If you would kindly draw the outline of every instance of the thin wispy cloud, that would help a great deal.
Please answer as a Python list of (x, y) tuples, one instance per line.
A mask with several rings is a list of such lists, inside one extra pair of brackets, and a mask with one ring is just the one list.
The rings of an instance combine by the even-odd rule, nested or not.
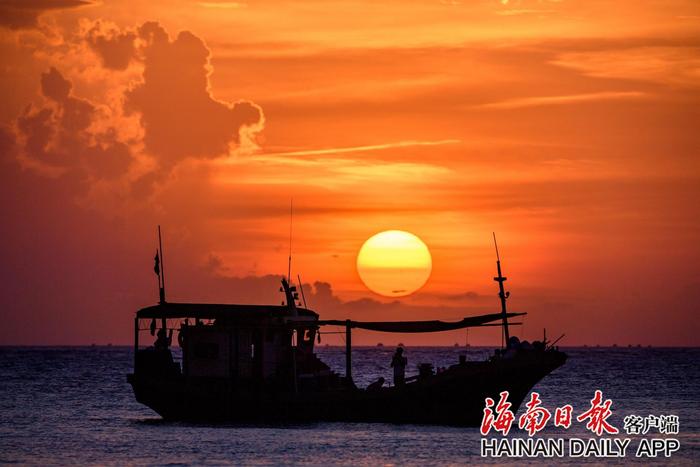
[(569, 95), (553, 96), (540, 96), (510, 99), (502, 101), (484, 104), (476, 106), (477, 108), (494, 109), (508, 109), (530, 107), (556, 105), (562, 105), (583, 102), (618, 99), (634, 99), (648, 97), (646, 93), (634, 91), (623, 91), (621, 92), (601, 92)]
[(198, 2), (197, 5), (201, 7), (207, 8), (218, 9), (236, 9), (243, 8), (247, 6), (245, 3), (239, 2), (229, 2), (225, 1), (221, 2), (213, 2)]
[(446, 140), (424, 141), (410, 140), (391, 143), (346, 147), (333, 148), (313, 149), (283, 152), (269, 153), (263, 154), (266, 156), (308, 156), (351, 153), (359, 152), (376, 151), (409, 147), (435, 146), (458, 144), (462, 141), (458, 139), (444, 139)]
[(684, 45), (642, 46), (631, 48), (620, 48), (609, 50), (599, 50), (562, 53), (550, 64), (575, 70), (591, 77), (620, 79), (651, 82), (691, 88), (697, 88), (699, 83), (698, 76), (700, 72), (700, 58), (696, 42), (691, 42)]
[(497, 11), (496, 14), (502, 16), (532, 15), (547, 15), (555, 12), (555, 10), (537, 9), (508, 9), (510, 10)]

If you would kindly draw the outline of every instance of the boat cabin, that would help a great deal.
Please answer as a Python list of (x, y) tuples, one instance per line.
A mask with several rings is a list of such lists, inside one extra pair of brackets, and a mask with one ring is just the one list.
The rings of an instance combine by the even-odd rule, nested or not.
[[(268, 385), (276, 387), (296, 386), (301, 382), (313, 386), (326, 380), (339, 383), (341, 378), (330, 370), (313, 352), (319, 326), (318, 314), (308, 309), (294, 306), (175, 303), (165, 302), (138, 310), (135, 320), (135, 362), (136, 372), (193, 378), (225, 378), (241, 385)], [(177, 332), (177, 342), (182, 350), (182, 360), (181, 365), (173, 360), (170, 348), (173, 332)], [(139, 334), (146, 331), (157, 338), (153, 346), (139, 350)], [(289, 287), (285, 280), (283, 284), (285, 289)]]

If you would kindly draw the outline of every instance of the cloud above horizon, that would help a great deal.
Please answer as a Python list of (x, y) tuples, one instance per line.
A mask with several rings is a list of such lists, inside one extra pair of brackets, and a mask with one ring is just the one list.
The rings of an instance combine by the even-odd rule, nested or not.
[(12, 29), (27, 29), (37, 27), (39, 18), (42, 14), (49, 11), (74, 8), (91, 4), (91, 2), (82, 0), (0, 0), (0, 27), (6, 27)]
[(85, 36), (66, 36), (63, 40), (79, 54), (84, 43), (99, 57), (99, 63), (92, 64), (93, 70), (104, 69), (118, 71), (131, 70), (118, 85), (122, 96), (114, 98), (109, 94), (95, 97), (95, 101), (77, 96), (74, 85), (58, 63), (39, 75), (41, 99), (26, 107), (17, 118), (14, 125), (19, 149), (18, 157), (21, 164), (37, 173), (54, 177), (70, 175), (87, 187), (93, 183), (112, 180), (118, 182), (122, 192), (140, 196), (151, 193), (156, 183), (163, 181), (179, 163), (187, 159), (216, 159), (230, 156), (244, 143), (249, 151), (256, 147), (255, 138), (265, 125), (262, 109), (252, 102), (243, 100), (231, 103), (216, 100), (211, 94), (209, 78), (211, 71), (209, 50), (201, 39), (187, 31), (180, 32), (173, 41), (166, 30), (156, 22), (148, 22), (134, 29), (120, 29), (103, 21), (96, 21), (90, 26), (79, 29)]
[(38, 107), (29, 107), (17, 120), (18, 133), (23, 145), (22, 160), (30, 167), (37, 168), (40, 173), (50, 173), (61, 176), (68, 175), (76, 179), (84, 180), (88, 177), (103, 179), (109, 179), (121, 176), (126, 172), (132, 160), (131, 150), (127, 144), (118, 140), (116, 131), (112, 126), (102, 130), (91, 129), (99, 115), (98, 109), (88, 100), (75, 97), (71, 91), (73, 85), (55, 68), (51, 68), (41, 75), (41, 91), (46, 100), (45, 105)]
[[(465, 314), (488, 312), (498, 305), (493, 280), (492, 232), (497, 232), (515, 311), (528, 311), (527, 332), (561, 329), (575, 342), (696, 343), (700, 330), (692, 317), (699, 302), (692, 290), (697, 283), (700, 170), (697, 1), (614, 3), (598, 0), (570, 2), (544, 2), (366, 2), (360, 9), (355, 2), (225, 2), (226, 9), (204, 2), (140, 3), (136, 2), (1, 1), (0, 66), (0, 189), (3, 224), (0, 308), (5, 327), (0, 332), (0, 342), (127, 342), (132, 311), (155, 300), (152, 265), (155, 225), (163, 227), (171, 299), (278, 303), (276, 276), (287, 271), (291, 242), (294, 272), (300, 272), (308, 288), (307, 300), (325, 316), (365, 319), (457, 319)], [(435, 269), (422, 291), (395, 303), (370, 294), (357, 275), (356, 256), (363, 242), (379, 231), (396, 229), (414, 232), (429, 246)]]
[(210, 51), (201, 39), (187, 31), (180, 32), (172, 41), (163, 27), (153, 21), (138, 27), (139, 38), (147, 44), (142, 49), (144, 64), (143, 81), (128, 91), (125, 97), (125, 112), (139, 112), (144, 131), (144, 140), (147, 151), (156, 156), (163, 167), (170, 168), (186, 157), (205, 158), (214, 158), (229, 154), (232, 148), (241, 143), (241, 137), (248, 138), (262, 129), (264, 120), (261, 108), (249, 101), (238, 101), (230, 104), (216, 100), (210, 95), (209, 68)]

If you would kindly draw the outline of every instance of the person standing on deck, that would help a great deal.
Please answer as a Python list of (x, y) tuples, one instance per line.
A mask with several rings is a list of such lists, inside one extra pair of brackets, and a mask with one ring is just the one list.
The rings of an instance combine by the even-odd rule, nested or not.
[(405, 381), (405, 369), (407, 365), (407, 358), (403, 356), (403, 347), (398, 347), (393, 357), (391, 362), (391, 366), (394, 370), (394, 386), (402, 386)]

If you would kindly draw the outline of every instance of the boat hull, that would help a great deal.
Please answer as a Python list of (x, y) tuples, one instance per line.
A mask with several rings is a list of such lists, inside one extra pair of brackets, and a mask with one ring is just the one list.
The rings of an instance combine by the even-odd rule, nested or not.
[(552, 350), (524, 355), (510, 359), (499, 359), (487, 362), (472, 362), (454, 366), (444, 372), (398, 387), (392, 387), (371, 391), (345, 386), (321, 390), (298, 388), (296, 392), (268, 387), (243, 386), (222, 378), (155, 377), (136, 373), (127, 376), (137, 400), (151, 408), (165, 419), (198, 422), (239, 422), (246, 423), (336, 421), (432, 424), (466, 426), (479, 426), (482, 420), (485, 398), (490, 397), (497, 401), (501, 391), (508, 391), (513, 412), (517, 411), (523, 400), (538, 382), (566, 361), (566, 354)]

